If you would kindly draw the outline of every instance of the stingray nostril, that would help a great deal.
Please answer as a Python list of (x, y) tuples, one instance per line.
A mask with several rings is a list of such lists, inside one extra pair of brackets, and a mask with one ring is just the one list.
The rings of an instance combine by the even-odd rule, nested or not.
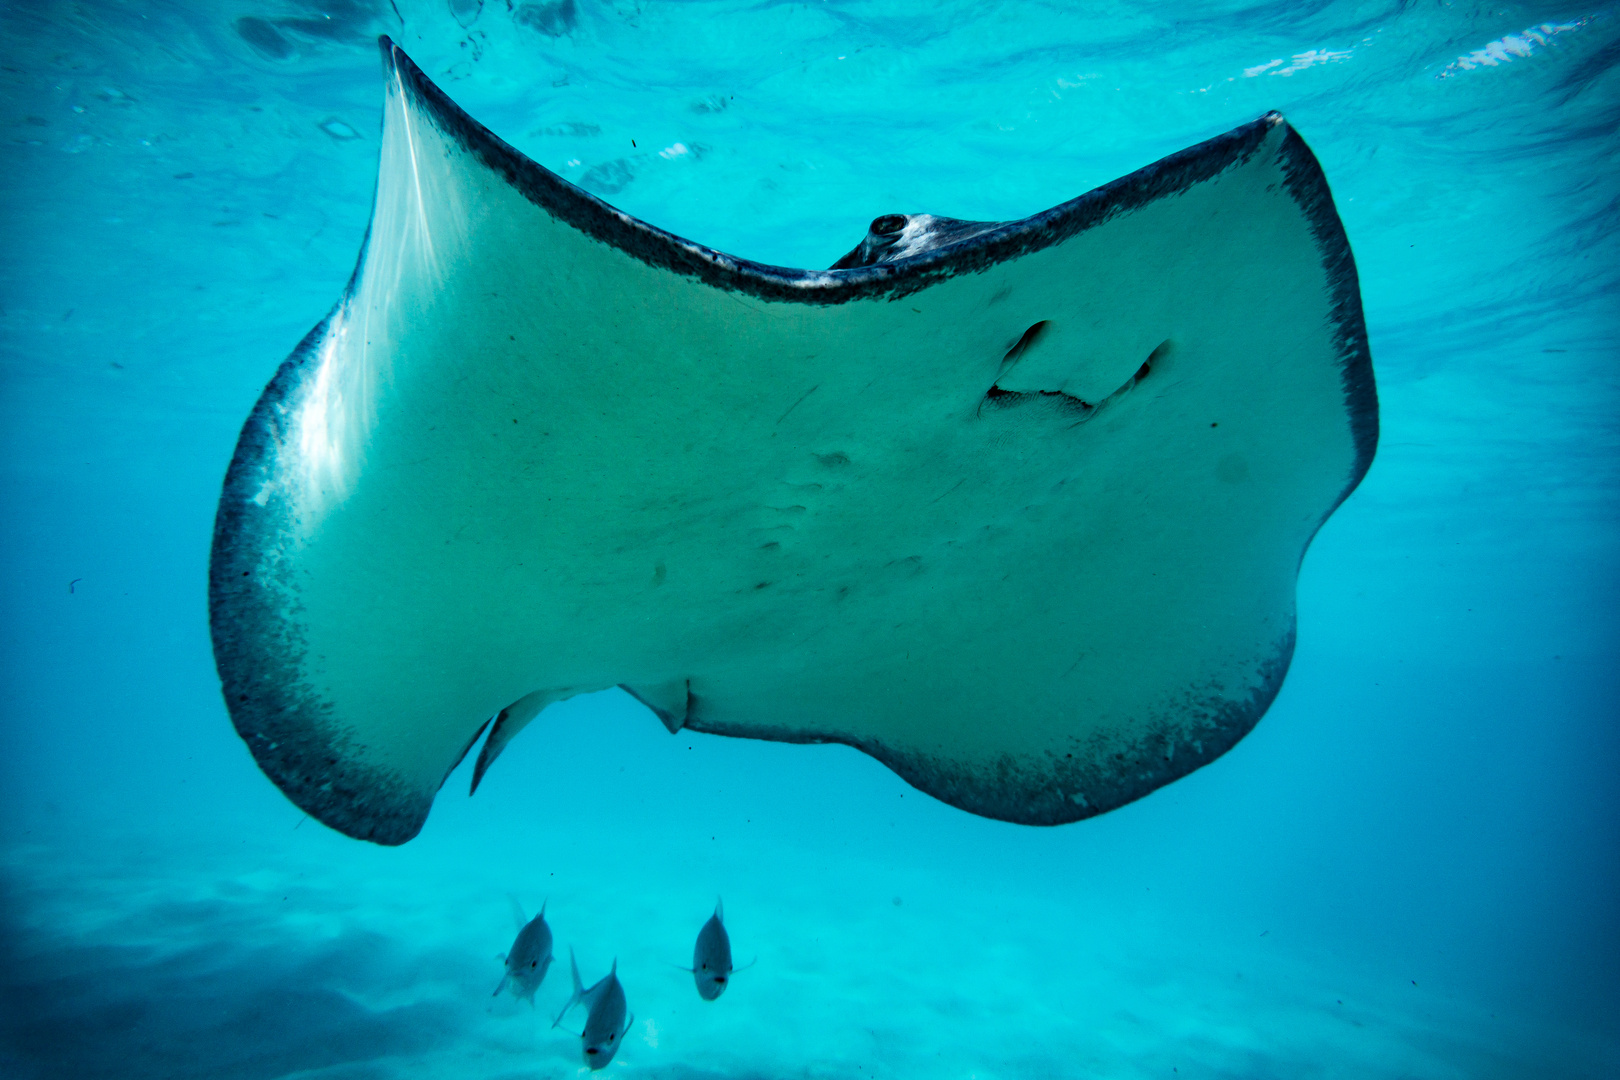
[(895, 214), (881, 216), (873, 220), (870, 225), (870, 232), (877, 236), (898, 236), (906, 226), (908, 219), (906, 215)]

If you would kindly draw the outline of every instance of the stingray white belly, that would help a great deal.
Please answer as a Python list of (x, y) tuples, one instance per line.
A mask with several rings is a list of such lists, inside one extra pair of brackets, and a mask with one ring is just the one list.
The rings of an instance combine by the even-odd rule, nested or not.
[(1028, 823), (1070, 822), (1123, 804), (1215, 758), (1250, 730), (1275, 696), (1292, 654), (1296, 569), (1316, 529), (1363, 476), (1376, 446), (1377, 408), (1353, 261), (1324, 179), (1306, 145), (1275, 113), (1042, 214), (1007, 224), (885, 217), (835, 271), (764, 267), (702, 248), (629, 218), (529, 161), (468, 118), (385, 40), (388, 95), (377, 203), (365, 251), (345, 298), (280, 369), (245, 426), (221, 499), (211, 570), (211, 617), (219, 671), (234, 722), (264, 771), (310, 814), (350, 835), (397, 844), (417, 833), (444, 778), (498, 712), (478, 773), (546, 702), (624, 684), (674, 729), (859, 746), (926, 792), (979, 814)]

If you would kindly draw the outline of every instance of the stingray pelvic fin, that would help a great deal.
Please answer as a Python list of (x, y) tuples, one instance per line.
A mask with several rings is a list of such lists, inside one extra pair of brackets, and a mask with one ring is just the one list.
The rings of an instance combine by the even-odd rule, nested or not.
[(489, 767), (512, 740), (548, 705), (571, 696), (569, 691), (539, 691), (529, 694), (503, 709), (495, 718), (489, 737), (485, 742), (477, 759), (468, 795), (475, 793)]
[(622, 689), (651, 710), (672, 734), (677, 733), (686, 725), (690, 701), (689, 680), (682, 679), (658, 684), (638, 686), (621, 685)]

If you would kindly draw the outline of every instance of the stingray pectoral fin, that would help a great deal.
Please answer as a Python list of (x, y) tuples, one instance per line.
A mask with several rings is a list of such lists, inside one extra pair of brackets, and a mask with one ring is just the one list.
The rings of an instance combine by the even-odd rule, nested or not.
[(1296, 570), (1315, 531), (1366, 472), (1377, 438), (1377, 407), (1352, 256), (1316, 159), (1275, 113), (1025, 220), (929, 233), (829, 272), (760, 267), (639, 223), (546, 171), (477, 125), (386, 41), (388, 87), (377, 194), (367, 245), (345, 298), (278, 371), (245, 425), (221, 496), (211, 565), (210, 615), (217, 662), (231, 718), (263, 770), (308, 813), (353, 836), (399, 844), (419, 830), (440, 782), (485, 718), (507, 708), (480, 756), (480, 774), (522, 723), (517, 706), (537, 687), (630, 687), (674, 729), (857, 746), (923, 790), (973, 812), (1031, 824), (1077, 820), (1132, 800), (1218, 756), (1251, 728), (1276, 694), (1292, 654)]

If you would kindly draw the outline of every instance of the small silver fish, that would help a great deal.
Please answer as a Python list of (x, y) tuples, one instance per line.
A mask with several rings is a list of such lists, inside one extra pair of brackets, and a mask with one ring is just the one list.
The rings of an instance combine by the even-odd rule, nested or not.
[(611, 1062), (623, 1038), (633, 1023), (634, 1017), (626, 1018), (627, 1004), (623, 989), (616, 975), (616, 958), (609, 974), (588, 989), (583, 986), (572, 948), (570, 954), (573, 994), (552, 1025), (557, 1027), (565, 1015), (578, 1003), (588, 1005), (587, 1019), (581, 1037), (584, 1060), (592, 1071), (604, 1068)]
[(723, 924), (723, 906), (718, 899), (716, 909), (700, 930), (695, 945), (692, 971), (699, 995), (708, 1002), (717, 999), (725, 990), (733, 970), (733, 964), (729, 936)]
[(510, 951), (505, 958), (505, 973), (494, 991), (495, 997), (510, 985), (515, 996), (533, 1003), (535, 993), (543, 981), (553, 958), (553, 936), (544, 918), (545, 904), (532, 921), (524, 923), (521, 909), (514, 898), (513, 907), (520, 929)]

